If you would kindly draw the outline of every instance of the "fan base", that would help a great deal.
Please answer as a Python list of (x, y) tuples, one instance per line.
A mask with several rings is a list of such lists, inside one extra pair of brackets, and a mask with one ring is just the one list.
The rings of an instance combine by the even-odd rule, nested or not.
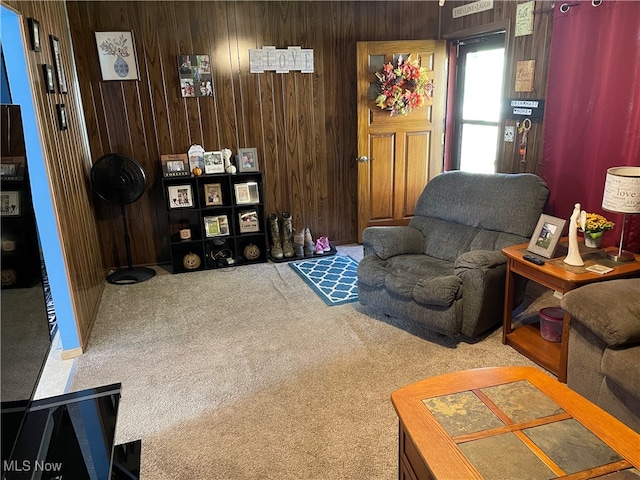
[(118, 285), (134, 284), (146, 281), (155, 276), (156, 272), (152, 269), (144, 267), (134, 267), (136, 268), (122, 269), (118, 269), (107, 277), (107, 282)]

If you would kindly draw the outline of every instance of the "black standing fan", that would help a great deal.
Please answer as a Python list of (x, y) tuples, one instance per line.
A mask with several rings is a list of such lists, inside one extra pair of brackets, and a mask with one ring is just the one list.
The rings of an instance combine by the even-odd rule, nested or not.
[(120, 205), (123, 219), (124, 235), (128, 265), (128, 269), (118, 269), (107, 277), (107, 281), (112, 284), (132, 284), (145, 281), (153, 277), (156, 272), (152, 269), (144, 267), (133, 267), (131, 253), (130, 240), (125, 206), (138, 200), (146, 190), (147, 184), (147, 179), (144, 169), (136, 160), (121, 154), (112, 153), (100, 157), (93, 166), (91, 172), (91, 179), (95, 192), (103, 199), (113, 204)]

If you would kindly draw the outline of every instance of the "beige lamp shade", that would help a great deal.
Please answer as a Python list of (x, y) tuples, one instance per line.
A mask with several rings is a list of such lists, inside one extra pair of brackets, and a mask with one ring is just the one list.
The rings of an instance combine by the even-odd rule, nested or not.
[(607, 172), (602, 204), (602, 208), (606, 211), (617, 213), (632, 214), (640, 214), (640, 167), (630, 166), (628, 167), (613, 167), (608, 169)]

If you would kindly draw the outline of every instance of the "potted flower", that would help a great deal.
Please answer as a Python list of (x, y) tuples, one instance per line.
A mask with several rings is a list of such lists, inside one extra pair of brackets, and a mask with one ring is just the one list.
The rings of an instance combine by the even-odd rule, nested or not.
[(585, 243), (586, 247), (599, 247), (601, 242), (603, 233), (608, 230), (613, 229), (615, 224), (601, 215), (593, 213), (587, 213), (584, 229)]

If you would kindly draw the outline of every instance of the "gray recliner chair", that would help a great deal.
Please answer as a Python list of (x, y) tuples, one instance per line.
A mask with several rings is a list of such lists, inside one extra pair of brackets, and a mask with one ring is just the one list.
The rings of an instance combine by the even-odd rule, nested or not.
[[(540, 177), (532, 174), (475, 174), (452, 170), (439, 175), (429, 182), (417, 202), (414, 215), (408, 226), (370, 227), (363, 232), (364, 256), (358, 267), (358, 289), (360, 303), (384, 314), (422, 324), (430, 330), (449, 336), (462, 335), (474, 338), (502, 321), (505, 281), (506, 259), (500, 250), (504, 247), (528, 242), (533, 232), (548, 197), (548, 187)], [(523, 300), (525, 283), (521, 282), (516, 293), (516, 302)]]

